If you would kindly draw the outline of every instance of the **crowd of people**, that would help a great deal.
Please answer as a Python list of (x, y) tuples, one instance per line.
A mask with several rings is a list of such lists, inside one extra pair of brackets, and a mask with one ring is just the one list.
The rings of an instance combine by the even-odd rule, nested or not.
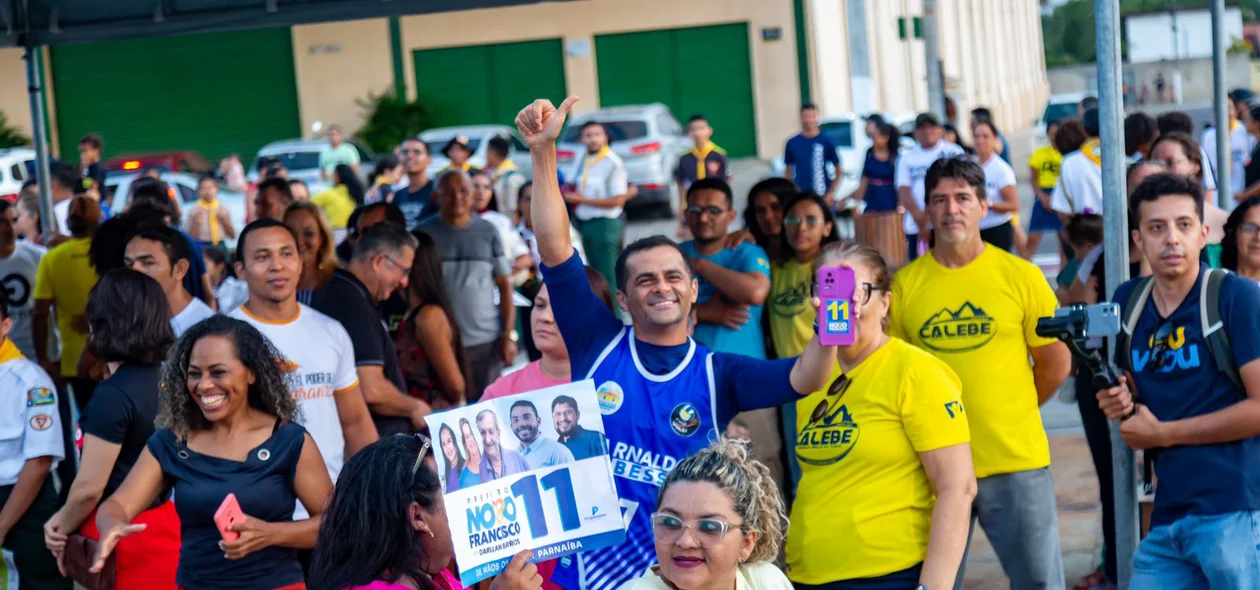
[[(251, 223), (236, 229), (217, 198), (219, 179), (206, 177), (187, 216), (160, 178), (137, 178), (122, 210), (111, 211), (91, 164), (102, 148), (100, 137), (84, 138), (85, 166), (56, 168), (50, 180), (58, 222), (42, 224), (29, 196), (0, 205), (0, 267), (9, 297), (0, 298), (0, 376), (8, 411), (0, 423), (0, 544), (12, 554), (22, 589), (87, 587), (216, 589), (461, 589), (442, 495), (536, 466), (607, 454), (624, 514), (625, 543), (537, 564), (525, 550), (486, 586), (494, 590), (755, 589), (840, 590), (961, 588), (973, 528), (980, 523), (1014, 588), (1066, 588), (1050, 453), (1040, 412), (1078, 366), (1064, 342), (1037, 333), (1037, 321), (1066, 304), (1105, 301), (1097, 107), (1048, 125), (1049, 142), (1028, 160), (1036, 202), (1027, 229), (1021, 225), (1011, 150), (986, 108), (972, 111), (971, 148), (931, 113), (915, 119), (915, 146), (901, 150), (896, 128), (874, 115), (865, 130), (873, 140), (856, 194), (837, 195), (842, 170), (810, 104), (801, 109), (802, 132), (787, 142), (787, 176), (756, 182), (739, 212), (725, 156), (702, 115), (687, 123), (695, 147), (678, 162), (682, 243), (660, 235), (624, 244), (623, 208), (636, 194), (599, 123), (580, 129), (588, 153), (560, 171), (554, 146), (576, 97), (557, 105), (542, 99), (524, 108), (515, 122), (532, 160), (533, 182), (519, 174), (505, 137), (490, 141), (487, 166), (474, 169), (463, 137), (442, 147), (452, 166), (429, 178), (430, 145), (409, 137), (363, 181), (357, 156), (334, 126), (319, 166), (333, 188), (315, 195), (271, 168), (251, 193)], [(1101, 568), (1078, 588), (1116, 583), (1116, 554), (1108, 421), (1120, 419), (1126, 443), (1150, 457), (1158, 474), (1150, 532), (1134, 557), (1134, 588), (1257, 587), (1260, 555), (1246, 543), (1260, 499), (1246, 461), (1260, 450), (1260, 314), (1260, 166), (1236, 155), (1237, 204), (1231, 211), (1210, 205), (1215, 166), (1189, 134), (1188, 116), (1131, 114), (1126, 122), (1134, 280), (1115, 289), (1126, 328), (1116, 360), (1129, 376), (1101, 392), (1079, 365), (1074, 389), (1100, 482), (1107, 550)], [(519, 444), (506, 444), (496, 417), (464, 419), (428, 433), (425, 418), (435, 412), (579, 380), (594, 381), (605, 432), (582, 429), (576, 401), (512, 405), (509, 419)], [(817, 336), (816, 271), (836, 265), (854, 270), (853, 345), (824, 347)], [(840, 238), (840, 218), (854, 213), (898, 216), (911, 262), (899, 268), (875, 247)], [(1063, 269), (1053, 284), (1028, 260), (1045, 233), (1061, 236)], [(1245, 152), (1260, 138), (1260, 117), (1238, 93), (1231, 130)], [(215, 510), (232, 495), (244, 517), (220, 529)], [(554, 423), (556, 440), (538, 437), (544, 420)], [(504, 376), (519, 354), (531, 362)]]

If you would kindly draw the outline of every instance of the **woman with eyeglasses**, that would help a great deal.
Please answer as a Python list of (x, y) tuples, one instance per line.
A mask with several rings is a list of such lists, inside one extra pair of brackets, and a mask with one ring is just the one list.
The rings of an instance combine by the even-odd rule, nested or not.
[(652, 567), (639, 578), (628, 583), (620, 590), (791, 590), (791, 583), (774, 562), (783, 543), (787, 521), (778, 488), (766, 466), (752, 459), (744, 442), (723, 438), (698, 453), (680, 461), (668, 474), (660, 488), (656, 510), (651, 519), (658, 565)]
[[(100, 506), (95, 523), (101, 535), (93, 571), (100, 571), (120, 540), (131, 535), (145, 535), (146, 525), (130, 523), (168, 489), (174, 490), (182, 540), (175, 583), (184, 590), (211, 590), (243, 588), (298, 590), (306, 588), (296, 550), (314, 547), (321, 513), (332, 485), (322, 457), (310, 435), (295, 420), (298, 408), (286, 385), (281, 356), (260, 332), (248, 323), (217, 314), (191, 327), (173, 347), (163, 368), (157, 429), (119, 489)], [(215, 512), (229, 495), (234, 495), (245, 518), (227, 528), (240, 537), (226, 542), (215, 523)], [(294, 522), (293, 513), (298, 500), (312, 516)]]
[(815, 310), (810, 304), (815, 277), (815, 260), (825, 245), (840, 241), (835, 225), (833, 214), (822, 197), (810, 192), (803, 192), (785, 206), (781, 233), (779, 237), (781, 257), (772, 264), (771, 288), (768, 300), (770, 311), (770, 329), (775, 351), (779, 358), (787, 358), (800, 355), (806, 344), (814, 335)]
[(947, 365), (926, 352), (885, 333), (891, 298), (891, 275), (880, 253), (869, 246), (847, 241), (824, 248), (817, 265), (851, 267), (857, 281), (850, 311), (856, 337), (854, 345), (837, 347), (837, 365), (832, 385), (798, 401), (798, 445), (795, 453), (803, 471), (794, 504), (786, 549), (789, 576), (797, 590), (940, 589), (952, 588), (966, 548), (972, 502), (977, 491), (960, 380)]
[(1224, 227), (1225, 236), (1222, 242), (1221, 262), (1223, 267), (1241, 276), (1260, 282), (1260, 195), (1246, 199), (1231, 213)]
[(286, 208), (283, 214), (283, 221), (294, 233), (297, 237), (299, 253), (302, 260), (302, 271), (299, 277), (297, 288), (297, 295), (299, 302), (310, 305), (313, 292), (331, 281), (334, 272), (338, 266), (333, 230), (324, 211), (311, 202), (295, 201)]
[[(439, 478), (425, 460), (431, 442), (422, 435), (395, 435), (385, 437), (361, 450), (344, 465), (324, 515), (313, 557), (309, 586), (310, 590), (463, 590), (462, 586), (447, 569), (455, 555)], [(490, 590), (539, 590), (541, 583), (536, 567), (527, 561), (532, 553), (522, 550), (490, 585)]]

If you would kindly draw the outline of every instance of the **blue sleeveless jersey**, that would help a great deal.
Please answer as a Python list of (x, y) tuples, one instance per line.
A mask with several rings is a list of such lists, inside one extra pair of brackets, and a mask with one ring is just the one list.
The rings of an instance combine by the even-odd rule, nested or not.
[(627, 535), (625, 544), (560, 559), (552, 581), (569, 590), (615, 590), (640, 575), (657, 562), (650, 521), (664, 477), (680, 460), (708, 446), (716, 430), (716, 397), (711, 352), (689, 339), (689, 351), (677, 368), (665, 375), (652, 375), (642, 368), (634, 343), (634, 330), (625, 327), (598, 358), (586, 378), (595, 381), (617, 491), (620, 497)]

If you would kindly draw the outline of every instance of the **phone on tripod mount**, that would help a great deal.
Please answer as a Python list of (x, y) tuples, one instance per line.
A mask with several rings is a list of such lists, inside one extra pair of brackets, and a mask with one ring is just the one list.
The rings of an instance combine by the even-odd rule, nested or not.
[(1117, 336), (1121, 330), (1120, 305), (1113, 303), (1101, 303), (1092, 305), (1076, 304), (1056, 310), (1055, 316), (1039, 318), (1035, 331), (1039, 336), (1057, 339), (1064, 342), (1077, 355), (1082, 358), (1091, 372), (1093, 385), (1100, 390), (1118, 385), (1121, 372), (1111, 360), (1105, 357), (1105, 351), (1088, 345), (1091, 339)]

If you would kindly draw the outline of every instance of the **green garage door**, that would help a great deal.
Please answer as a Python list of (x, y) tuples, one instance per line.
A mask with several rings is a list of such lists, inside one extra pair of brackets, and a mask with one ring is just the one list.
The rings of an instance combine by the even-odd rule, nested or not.
[(213, 161), (230, 153), (240, 153), (247, 162), (264, 143), (301, 136), (291, 35), (288, 27), (233, 32), (124, 40), (90, 44), (51, 47), (52, 77), (61, 154), (74, 160), (77, 142), (85, 133), (94, 132), (104, 136), (106, 156), (142, 152), (196, 150)]
[(483, 124), (512, 124), (520, 109), (538, 97), (548, 97), (557, 102), (565, 98), (566, 84), (564, 72), (562, 43), (560, 39), (487, 45), (420, 50), (413, 51), (416, 85), (420, 104), (428, 111), (431, 124), (436, 127)]
[(714, 141), (734, 157), (756, 155), (754, 105), (747, 23), (595, 36), (595, 46), (601, 107), (659, 102), (666, 104), (682, 122), (694, 114), (704, 114), (714, 127)]

